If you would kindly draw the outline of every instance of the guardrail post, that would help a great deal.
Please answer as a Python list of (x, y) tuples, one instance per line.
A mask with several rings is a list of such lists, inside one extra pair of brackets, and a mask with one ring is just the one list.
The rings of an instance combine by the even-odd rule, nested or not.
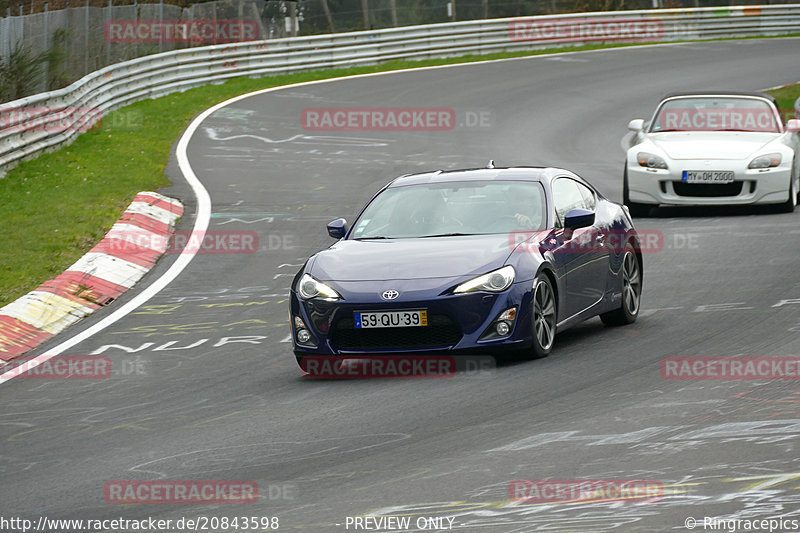
[(297, 9), (296, 2), (290, 2), (289, 5), (290, 34), (291, 37), (296, 37), (297, 35), (298, 24), (297, 17)]
[[(48, 2), (45, 2), (43, 15), (44, 19), (43, 46), (43, 53), (47, 54), (49, 50), (49, 17)], [(49, 90), (49, 61), (42, 61), (43, 69), (43, 85), (45, 91)]]
[(85, 0), (85, 4), (84, 9), (85, 13), (84, 20), (85, 25), (84, 34), (84, 66), (83, 75), (87, 74), (89, 71), (88, 61), (89, 53), (89, 15), (90, 11), (89, 0)]
[(362, 11), (363, 25), (365, 30), (371, 29), (368, 0), (361, 0)]
[[(106, 58), (104, 67), (111, 64), (110, 53), (110, 42), (107, 40), (105, 44), (106, 54)], [(111, 20), (112, 12), (113, 0), (108, 0), (108, 4), (106, 20), (107, 26)]]

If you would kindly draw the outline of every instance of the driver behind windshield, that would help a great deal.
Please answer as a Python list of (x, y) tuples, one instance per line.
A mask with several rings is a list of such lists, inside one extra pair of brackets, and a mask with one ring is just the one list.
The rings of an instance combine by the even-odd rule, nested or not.
[(524, 188), (514, 188), (509, 192), (512, 195), (509, 202), (510, 210), (520, 229), (539, 229), (542, 225), (542, 221), (541, 202), (528, 190)]

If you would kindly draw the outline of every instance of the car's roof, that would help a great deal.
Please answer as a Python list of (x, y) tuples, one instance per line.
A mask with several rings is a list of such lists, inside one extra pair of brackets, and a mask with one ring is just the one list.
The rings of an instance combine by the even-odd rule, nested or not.
[(695, 91), (693, 92), (677, 92), (668, 94), (661, 100), (684, 97), (708, 97), (706, 96), (737, 97), (762, 98), (768, 100), (777, 106), (775, 98), (771, 95), (762, 92), (746, 91), (732, 92), (734, 91)]
[(513, 167), (479, 168), (442, 171), (442, 170), (405, 175), (397, 178), (390, 183), (388, 187), (395, 187), (431, 183), (442, 183), (460, 181), (546, 181), (557, 175), (564, 175), (575, 176), (571, 171), (549, 167), (517, 166)]

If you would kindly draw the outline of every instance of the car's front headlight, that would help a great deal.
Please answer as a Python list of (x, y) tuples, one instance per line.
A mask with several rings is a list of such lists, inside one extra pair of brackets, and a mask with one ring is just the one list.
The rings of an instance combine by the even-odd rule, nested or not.
[(306, 299), (317, 297), (321, 297), (325, 299), (334, 300), (342, 298), (335, 289), (317, 280), (308, 274), (304, 274), (301, 278), (297, 287), (297, 291), (301, 298)]
[(505, 290), (514, 282), (515, 274), (513, 267), (509, 265), (483, 275), (479, 276), (457, 286), (453, 292), (457, 294), (477, 291), (500, 292)]
[(667, 165), (665, 161), (662, 157), (650, 153), (644, 152), (639, 152), (637, 155), (637, 161), (640, 166), (649, 168), (668, 169)]
[(780, 153), (773, 153), (760, 156), (753, 159), (748, 166), (749, 169), (760, 169), (777, 167), (782, 162), (782, 157)]

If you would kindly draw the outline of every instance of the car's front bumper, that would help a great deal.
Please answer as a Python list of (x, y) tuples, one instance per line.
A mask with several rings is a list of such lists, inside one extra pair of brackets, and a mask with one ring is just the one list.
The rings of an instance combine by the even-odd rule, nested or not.
[[(298, 356), (307, 355), (341, 355), (395, 353), (412, 353), (423, 354), (492, 352), (498, 349), (521, 348), (529, 346), (531, 341), (530, 290), (532, 281), (515, 282), (508, 290), (501, 293), (478, 292), (458, 295), (443, 295), (428, 299), (411, 299), (403, 301), (380, 302), (348, 299), (328, 301), (318, 299), (302, 300), (293, 292), (291, 296), (290, 318), (294, 353)], [(427, 309), (429, 325), (424, 327), (356, 329), (354, 325), (354, 312), (404, 310)], [(508, 335), (498, 338), (486, 338), (486, 332), (492, 328), (500, 314), (512, 307), (516, 307), (516, 315)], [(295, 317), (299, 317), (311, 334), (311, 340), (305, 344), (298, 341)]]
[[(670, 169), (652, 169), (643, 167), (629, 161), (627, 169), (628, 183), (628, 197), (631, 202), (655, 205), (721, 205), (754, 204), (777, 204), (786, 202), (789, 197), (791, 169), (788, 165), (769, 169), (746, 169), (746, 162), (726, 160), (682, 160), (678, 162), (670, 161)], [(734, 182), (726, 184), (690, 184), (682, 181), (683, 170), (699, 170), (732, 171), (734, 175)]]

